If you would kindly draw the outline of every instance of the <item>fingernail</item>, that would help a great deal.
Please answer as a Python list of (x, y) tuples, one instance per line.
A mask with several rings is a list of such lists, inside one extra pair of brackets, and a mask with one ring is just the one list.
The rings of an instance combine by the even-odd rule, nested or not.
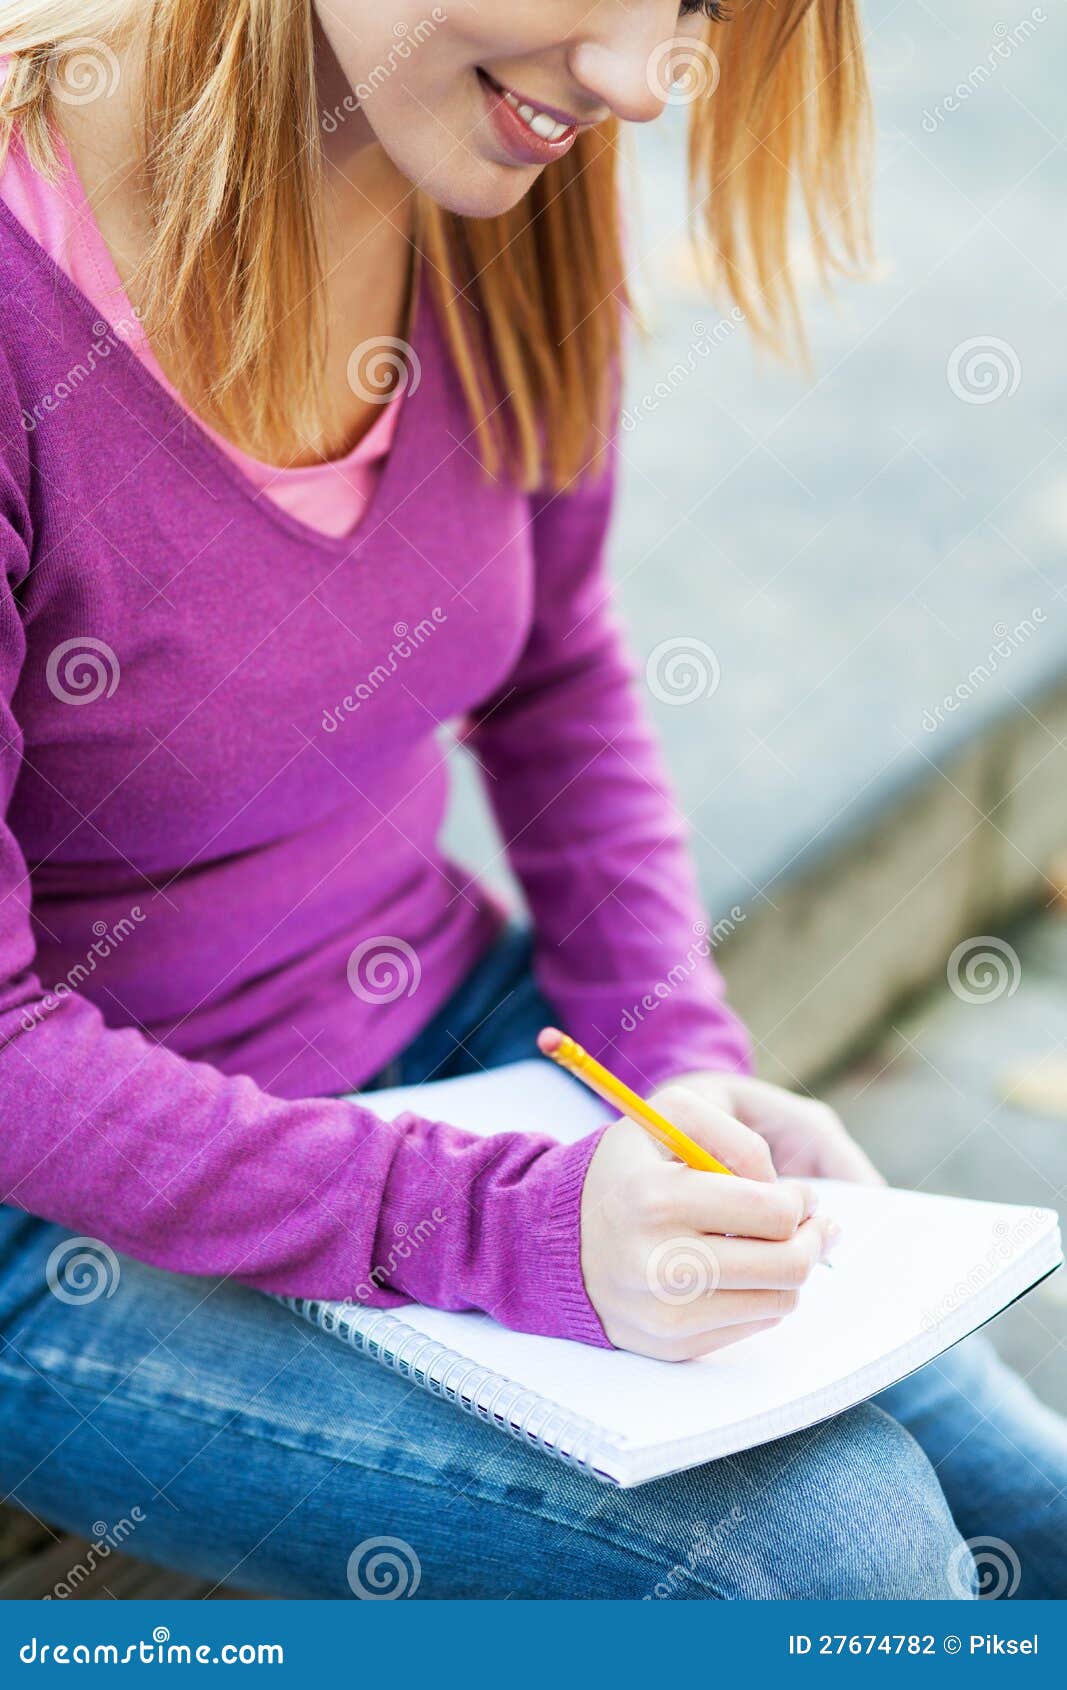
[(813, 1188), (809, 1187), (807, 1197), (803, 1219), (807, 1220), (818, 1210), (818, 1194)]
[(824, 1233), (822, 1251), (823, 1258), (829, 1255), (838, 1243), (841, 1235), (841, 1227), (834, 1221), (828, 1219), (824, 1224)]

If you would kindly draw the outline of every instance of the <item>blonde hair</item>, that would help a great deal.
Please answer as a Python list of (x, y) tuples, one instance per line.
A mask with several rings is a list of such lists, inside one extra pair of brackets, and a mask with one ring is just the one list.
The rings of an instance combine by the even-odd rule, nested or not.
[[(324, 435), (321, 377), (325, 335), (320, 223), (320, 155), (311, 0), (150, 0), (145, 50), (143, 167), (153, 238), (137, 279), (147, 334), (182, 374), (185, 391), (242, 444), (269, 459), (297, 434), (312, 441)], [(546, 168), (519, 207), (485, 221), (455, 216), (418, 197), (416, 233), (485, 467), (528, 486), (564, 487), (591, 464), (610, 426), (627, 280), (619, 235), (616, 125), (583, 132), (568, 156)], [(867, 89), (855, 0), (742, 0), (729, 22), (710, 21), (694, 67), (697, 88), (690, 112), (689, 172), (708, 279), (739, 307), (755, 335), (783, 347), (799, 335), (797, 299), (790, 267), (792, 205), (800, 200), (820, 274), (862, 267), (869, 249), (863, 188), (869, 127)], [(126, 0), (5, 0), (0, 49), (12, 61), (0, 99), (0, 159), (16, 125), (39, 168), (55, 169), (52, 130), (55, 69), (66, 53), (121, 44), (141, 8)]]

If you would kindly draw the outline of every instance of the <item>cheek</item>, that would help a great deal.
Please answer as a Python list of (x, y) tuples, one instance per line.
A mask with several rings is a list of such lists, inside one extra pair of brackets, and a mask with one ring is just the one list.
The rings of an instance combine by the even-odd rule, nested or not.
[(487, 147), (485, 98), (474, 73), (477, 65), (509, 64), (540, 57), (558, 47), (573, 29), (572, 6), (551, 0), (477, 0), (454, 9), (417, 0), (401, 10), (376, 3), (336, 10), (340, 0), (323, 1), (321, 24), (368, 127), (400, 173), (447, 210), (476, 217), (493, 216), (509, 210), (530, 188), (538, 170), (504, 168)]
[(464, 39), (448, 22), (442, 7), (423, 7), (411, 21), (382, 19), (380, 14), (357, 39), (345, 35), (333, 45), (338, 61), (367, 120), (376, 131), (402, 121), (410, 141), (436, 133), (439, 144), (442, 124), (450, 130), (478, 57)]
[(314, 0), (317, 24), (358, 100), (368, 104), (407, 85), (416, 86), (453, 34), (444, 5), (427, 5), (424, 0), (406, 0), (406, 4), (383, 5), (372, 0)]
[(469, 79), (476, 66), (540, 55), (557, 49), (573, 34), (576, 6), (579, 15), (588, 15), (588, 0), (471, 0), (458, 6), (409, 0), (404, 5), (384, 7), (378, 0), (316, 0), (316, 12), (321, 29), (371, 123), (376, 111), (423, 108), (422, 116), (446, 119), (451, 107), (469, 96)]

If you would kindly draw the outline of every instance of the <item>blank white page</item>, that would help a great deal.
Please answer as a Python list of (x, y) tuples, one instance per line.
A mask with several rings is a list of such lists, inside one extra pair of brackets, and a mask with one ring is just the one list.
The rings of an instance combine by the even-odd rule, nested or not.
[(390, 1120), (407, 1109), (431, 1119), (445, 1121), (483, 1137), (504, 1131), (546, 1132), (561, 1140), (574, 1141), (618, 1116), (607, 1105), (548, 1059), (533, 1059), (445, 1081), (432, 1081), (419, 1086), (391, 1088), (361, 1095), (360, 1101), (377, 1115)]

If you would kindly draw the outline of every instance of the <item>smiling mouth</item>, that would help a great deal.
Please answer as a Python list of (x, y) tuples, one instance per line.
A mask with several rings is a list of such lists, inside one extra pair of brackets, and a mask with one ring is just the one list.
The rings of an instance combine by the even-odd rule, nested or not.
[(564, 114), (537, 106), (525, 100), (521, 95), (499, 83), (479, 66), (477, 74), (486, 96), (498, 135), (511, 155), (523, 163), (546, 162), (564, 155), (576, 139), (580, 126), (574, 119), (564, 120)]

